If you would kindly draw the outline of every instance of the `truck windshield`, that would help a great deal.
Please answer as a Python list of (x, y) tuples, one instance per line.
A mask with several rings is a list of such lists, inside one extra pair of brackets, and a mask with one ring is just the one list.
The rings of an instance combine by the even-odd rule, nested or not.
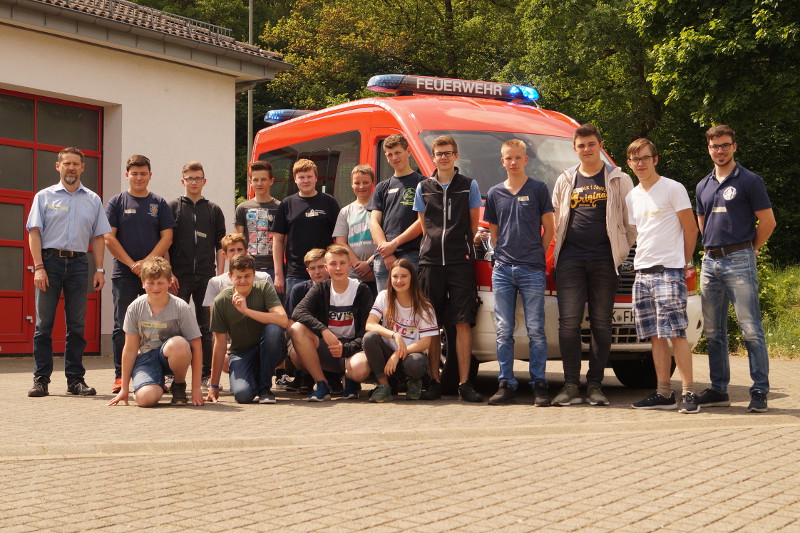
[(526, 143), (529, 161), (525, 168), (527, 176), (545, 182), (550, 190), (563, 169), (579, 164), (579, 160), (572, 146), (572, 139), (568, 138), (526, 133), (484, 131), (462, 131), (441, 130), (420, 132), (420, 137), (425, 147), (430, 147), (433, 140), (442, 135), (451, 135), (458, 142), (459, 158), (456, 164), (462, 174), (478, 181), (481, 193), (485, 196), (489, 188), (505, 179), (506, 174), (501, 162), (501, 145), (509, 139), (516, 138)]

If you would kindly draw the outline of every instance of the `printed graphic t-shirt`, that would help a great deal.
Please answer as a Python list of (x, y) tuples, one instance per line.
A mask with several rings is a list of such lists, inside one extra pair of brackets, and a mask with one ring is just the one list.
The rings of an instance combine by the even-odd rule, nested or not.
[(236, 207), (235, 225), (244, 227), (244, 234), (247, 244), (247, 253), (254, 257), (257, 270), (274, 268), (273, 249), (273, 241), (272, 228), (275, 215), (279, 206), (280, 202), (274, 198), (268, 202), (258, 202), (254, 199), (243, 202)]
[(559, 255), (559, 259), (581, 260), (601, 260), (611, 257), (611, 247), (606, 228), (607, 191), (605, 185), (605, 175), (604, 169), (590, 177), (583, 176), (580, 172), (576, 173), (575, 182), (570, 200), (570, 211), (569, 224), (563, 246)]
[(356, 279), (348, 278), (348, 288), (342, 293), (336, 293), (331, 283), (330, 300), (330, 308), (328, 320), (328, 329), (339, 339), (353, 339), (355, 336), (355, 330), (353, 304), (356, 296), (360, 281)]
[(148, 300), (147, 294), (138, 297), (128, 308), (124, 319), (123, 330), (128, 334), (140, 336), (139, 354), (161, 347), (166, 341), (175, 336), (181, 336), (190, 340), (201, 337), (201, 334), (194, 313), (186, 302), (174, 295), (169, 294), (169, 300), (166, 306), (157, 316), (153, 316)]
[[(381, 324), (388, 329), (401, 334), (407, 346), (417, 342), (420, 338), (432, 336), (439, 334), (434, 311), (429, 308), (427, 316), (414, 315), (412, 308), (406, 308), (396, 304), (394, 312), (394, 318), (389, 324), (385, 317), (387, 306), (387, 290), (382, 290), (378, 295), (369, 313), (381, 318)], [(397, 345), (394, 339), (382, 337), (384, 342), (393, 350), (397, 350)]]

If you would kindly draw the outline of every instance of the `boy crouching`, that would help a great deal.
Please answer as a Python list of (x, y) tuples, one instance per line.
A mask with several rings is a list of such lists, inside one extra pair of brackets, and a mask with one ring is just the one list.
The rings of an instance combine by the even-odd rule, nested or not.
[(123, 326), (125, 341), (122, 353), (122, 373), (121, 390), (107, 405), (115, 405), (122, 401), (128, 406), (130, 380), (133, 379), (134, 399), (139, 407), (152, 407), (157, 405), (164, 392), (164, 375), (171, 372), (174, 376), (171, 405), (185, 405), (188, 401), (186, 393), (186, 374), (191, 364), (192, 370), (192, 401), (194, 405), (204, 405), (201, 389), (202, 357), (201, 334), (193, 312), (184, 301), (168, 292), (172, 271), (168, 262), (160, 257), (153, 257), (143, 262), (140, 275), (145, 293), (137, 298), (127, 309)]

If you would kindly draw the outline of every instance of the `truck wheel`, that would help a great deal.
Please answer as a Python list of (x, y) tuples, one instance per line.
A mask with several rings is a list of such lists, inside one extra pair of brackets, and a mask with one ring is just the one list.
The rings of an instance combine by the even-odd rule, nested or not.
[[(636, 359), (620, 360), (612, 361), (611, 365), (618, 380), (625, 386), (629, 388), (642, 389), (653, 389), (657, 387), (657, 380), (651, 351), (642, 354), (642, 358)], [(670, 376), (674, 372), (675, 364), (673, 359), (670, 372)]]
[[(442, 345), (441, 356), (441, 369), (442, 367), (441, 380), (443, 394), (448, 395), (458, 395), (459, 376), (455, 340), (455, 327), (450, 324), (441, 329), (441, 341)], [(469, 380), (473, 381), (477, 375), (479, 362), (472, 356), (470, 365)]]

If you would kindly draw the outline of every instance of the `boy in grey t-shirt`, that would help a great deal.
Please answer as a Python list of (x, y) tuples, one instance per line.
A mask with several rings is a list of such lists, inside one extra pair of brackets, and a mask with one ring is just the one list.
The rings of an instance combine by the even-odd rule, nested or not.
[(139, 297), (128, 307), (123, 326), (125, 342), (122, 354), (122, 371), (121, 390), (107, 405), (115, 405), (122, 401), (128, 406), (130, 380), (133, 379), (134, 399), (139, 407), (154, 407), (163, 396), (164, 374), (170, 372), (174, 375), (171, 405), (185, 405), (188, 401), (186, 394), (186, 374), (191, 364), (192, 370), (192, 401), (194, 405), (204, 405), (201, 389), (202, 357), (201, 334), (194, 315), (186, 302), (168, 292), (172, 271), (168, 262), (160, 257), (154, 257), (142, 262), (141, 277), (146, 294)]

